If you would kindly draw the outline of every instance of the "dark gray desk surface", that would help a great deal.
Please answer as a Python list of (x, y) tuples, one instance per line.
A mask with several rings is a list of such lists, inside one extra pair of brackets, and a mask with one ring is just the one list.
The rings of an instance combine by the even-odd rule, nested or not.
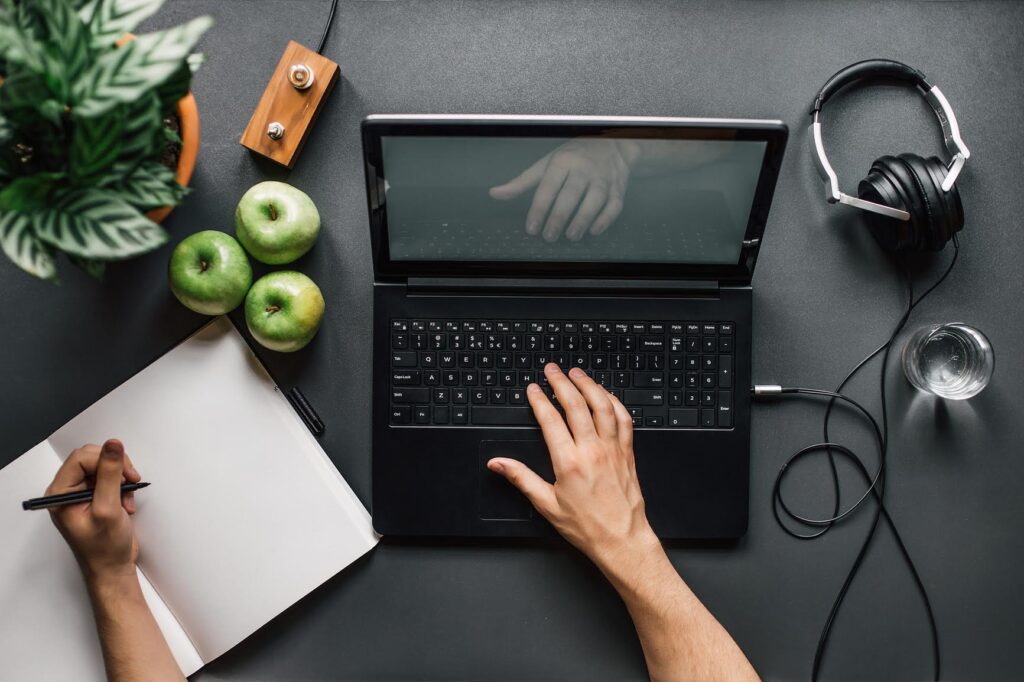
[[(714, 2), (342, 2), (326, 53), (341, 64), (343, 76), (293, 172), (287, 174), (249, 155), (236, 143), (288, 38), (313, 45), (322, 29), (328, 2), (171, 1), (153, 25), (165, 26), (208, 11), (219, 21), (202, 43), (208, 58), (194, 85), (202, 116), (202, 145), (191, 197), (167, 222), (175, 240), (200, 229), (232, 230), (234, 204), (247, 186), (267, 178), (285, 179), (309, 192), (320, 207), (325, 229), (316, 249), (299, 263), (326, 291), (328, 314), (316, 343), (293, 357), (259, 353), (285, 387), (298, 383), (329, 424), (322, 445), (363, 500), (370, 505), (368, 418), (371, 266), (358, 128), (361, 117), (374, 112), (474, 112), (779, 117), (791, 126), (791, 139), (755, 280), (755, 378), (763, 383), (832, 387), (856, 361), (885, 337), (904, 303), (895, 275), (849, 209), (826, 206), (807, 151), (806, 111), (819, 84), (837, 68), (864, 57), (889, 56), (915, 64), (941, 85), (954, 107), (973, 155), (960, 184), (968, 214), (961, 263), (938, 294), (915, 313), (910, 326), (959, 319), (988, 333), (999, 356), (994, 382), (972, 402), (942, 405), (914, 395), (892, 366), (892, 439), (888, 502), (935, 601), (947, 679), (1019, 678), (1023, 496), (1024, 384), (1021, 258), (1024, 82), (1024, 3)], [(402, 545), (388, 542), (207, 668), (200, 679), (638, 679), (645, 674), (641, 650), (623, 606), (597, 572), (565, 545)], [(2, 464), (12, 460), (204, 322), (174, 302), (165, 283), (168, 248), (113, 268), (102, 286), (65, 267), (61, 287), (36, 281), (0, 263)], [(673, 547), (669, 555), (687, 581), (735, 637), (763, 676), (779, 679), (807, 678), (818, 631), (866, 527), (867, 514), (811, 545), (784, 536), (769, 515), (769, 488), (783, 458), (820, 436), (820, 408), (793, 402), (754, 408), (750, 527), (745, 539), (730, 548)], [(850, 679), (922, 679), (932, 675), (923, 610), (889, 535), (881, 532), (837, 624), (824, 669), (827, 677)], [(832, 158), (846, 187), (852, 187), (876, 156), (889, 152), (937, 153), (941, 139), (925, 102), (903, 88), (884, 87), (845, 95), (825, 115)], [(810, 512), (828, 507), (823, 467), (809, 466), (791, 481)], [(836, 435), (872, 453), (861, 425), (840, 419)], [(875, 371), (850, 390), (877, 409)], [(949, 251), (923, 263), (921, 277), (931, 279), (950, 256)]]

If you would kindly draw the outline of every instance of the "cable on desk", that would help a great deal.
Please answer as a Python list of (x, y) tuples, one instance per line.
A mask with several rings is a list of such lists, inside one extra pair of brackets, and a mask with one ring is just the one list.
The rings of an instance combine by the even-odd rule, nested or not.
[(331, 3), (326, 23), (316, 51), (318, 54), (322, 54), (335, 16), (337, 5), (337, 0), (331, 0)]
[[(932, 643), (934, 679), (939, 680), (941, 673), (941, 661), (937, 627), (930, 599), (914, 563), (884, 503), (884, 482), (888, 441), (886, 370), (893, 342), (908, 320), (912, 311), (949, 276), (959, 256), (959, 241), (953, 235), (954, 254), (944, 273), (915, 300), (911, 275), (905, 263), (903, 270), (908, 293), (908, 305), (887, 340), (858, 363), (833, 391), (792, 387), (754, 387), (754, 395), (829, 397), (823, 421), (823, 441), (808, 446), (793, 454), (781, 467), (774, 483), (772, 494), (772, 508), (775, 519), (784, 532), (797, 539), (810, 540), (821, 536), (856, 510), (870, 496), (876, 500), (875, 514), (869, 530), (851, 567), (834, 601), (820, 635), (812, 666), (812, 680), (818, 680), (821, 663), (835, 619), (876, 533), (879, 519), (883, 518), (890, 529), (926, 608)], [(832, 516), (822, 519), (813, 519), (796, 514), (786, 504), (781, 491), (782, 480), (794, 462), (810, 454), (824, 450), (828, 457), (835, 498)], [(838, 399), (858, 410), (871, 424), (879, 452), (879, 466), (872, 476), (862, 460), (851, 449), (829, 440), (828, 427), (833, 407)], [(879, 353), (883, 353), (880, 376), (881, 426), (870, 412), (857, 402), (841, 393), (846, 384)], [(840, 488), (834, 453), (839, 453), (855, 464), (867, 483), (867, 488), (861, 498), (841, 512)], [(821, 528), (815, 532), (798, 533), (783, 522), (780, 508), (794, 523)]]

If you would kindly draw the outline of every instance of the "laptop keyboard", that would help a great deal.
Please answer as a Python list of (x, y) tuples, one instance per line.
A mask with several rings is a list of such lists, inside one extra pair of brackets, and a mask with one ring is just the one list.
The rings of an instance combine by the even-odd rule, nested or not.
[(615, 395), (628, 408), (636, 428), (732, 428), (735, 325), (731, 322), (688, 321), (668, 322), (549, 320), (416, 320), (392, 319), (390, 345), (390, 425), (404, 426), (537, 426), (526, 398), (526, 386), (536, 382), (559, 407), (542, 370), (551, 361), (566, 371), (577, 366)]

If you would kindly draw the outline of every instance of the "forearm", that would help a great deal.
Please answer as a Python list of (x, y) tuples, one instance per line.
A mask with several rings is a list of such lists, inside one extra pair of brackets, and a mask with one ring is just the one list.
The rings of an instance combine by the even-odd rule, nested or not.
[(634, 622), (646, 659), (651, 680), (758, 680), (757, 674), (741, 650), (728, 633), (692, 592), (675, 570), (656, 537), (651, 534), (629, 550), (628, 555), (613, 556), (598, 561), (598, 565), (621, 596)]
[(146, 602), (136, 575), (132, 574), (117, 578), (87, 579), (88, 591), (92, 602), (108, 680), (112, 682), (130, 681), (143, 679), (156, 681), (183, 680), (181, 672)]

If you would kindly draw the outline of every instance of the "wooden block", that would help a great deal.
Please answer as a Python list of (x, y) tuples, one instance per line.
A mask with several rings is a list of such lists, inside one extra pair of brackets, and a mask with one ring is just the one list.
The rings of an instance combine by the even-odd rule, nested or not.
[[(292, 167), (327, 98), (339, 77), (340, 71), (338, 64), (293, 41), (289, 42), (240, 140), (242, 145), (287, 167)], [(305, 90), (296, 89), (289, 80), (289, 69), (296, 64), (306, 64), (314, 73), (313, 83)], [(280, 123), (285, 129), (280, 139), (273, 139), (267, 134), (268, 126), (273, 122)]]

